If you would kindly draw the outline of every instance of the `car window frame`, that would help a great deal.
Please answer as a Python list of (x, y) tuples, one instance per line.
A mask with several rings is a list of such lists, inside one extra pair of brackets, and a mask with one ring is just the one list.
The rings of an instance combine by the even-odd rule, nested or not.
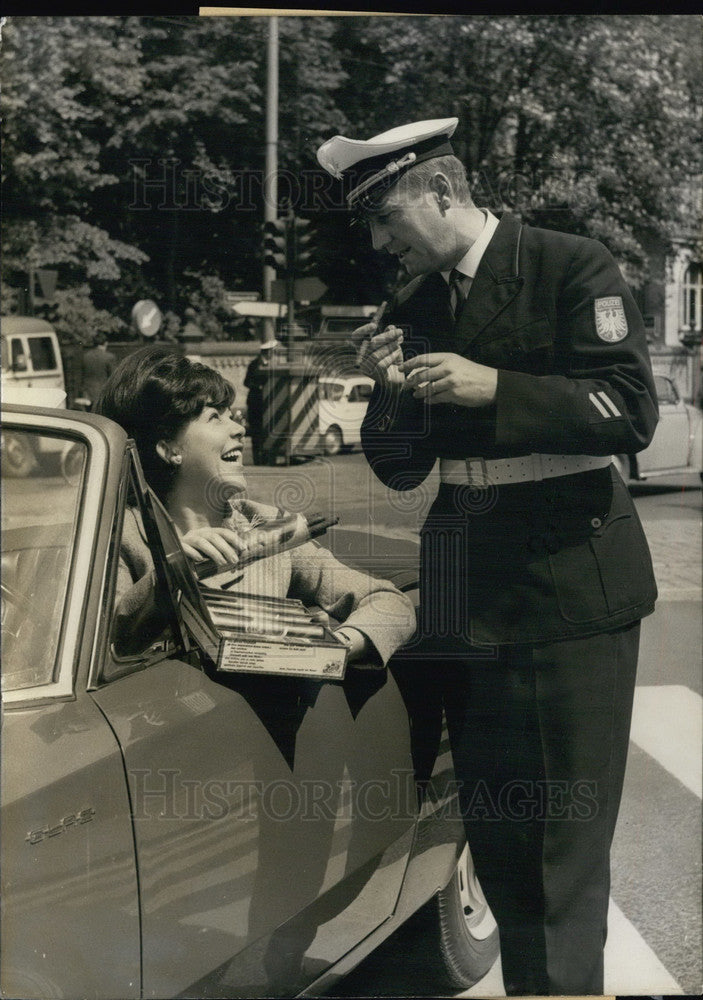
[[(50, 375), (55, 375), (59, 373), (59, 368), (54, 339), (49, 333), (39, 333), (26, 336), (28, 355), (32, 373), (43, 376)], [(51, 367), (39, 367), (35, 364), (35, 352), (32, 345), (38, 345), (41, 341), (45, 341), (48, 346), (48, 350), (52, 363)], [(40, 353), (46, 349), (41, 347), (36, 355), (36, 360), (41, 361)]]
[[(121, 655), (117, 653), (112, 642), (112, 633), (116, 609), (116, 584), (125, 517), (131, 500), (135, 501), (146, 523), (150, 515), (144, 516), (144, 494), (147, 488), (134, 442), (129, 440), (125, 451), (118, 498), (112, 527), (109, 556), (110, 576), (104, 589), (101, 613), (101, 655), (95, 658), (89, 681), (89, 690), (97, 690), (125, 677), (142, 671), (166, 659), (190, 660), (191, 646), (184, 641), (184, 630), (178, 609), (174, 604), (172, 592), (164, 580), (161, 587), (168, 592), (163, 599), (171, 601), (172, 611), (169, 637), (153, 644), (137, 654)], [(153, 537), (148, 544), (153, 556)], [(160, 560), (154, 560), (158, 574)], [(145, 522), (145, 531), (150, 531)]]
[(3, 707), (64, 700), (75, 696), (76, 667), (85, 639), (83, 624), (84, 610), (92, 582), (96, 530), (104, 500), (102, 488), (97, 488), (98, 470), (106, 468), (109, 456), (108, 443), (98, 428), (88, 424), (78, 424), (56, 413), (22, 412), (22, 407), (3, 410), (3, 429), (20, 431), (33, 431), (40, 435), (64, 438), (87, 446), (87, 453), (80, 486), (80, 493), (75, 520), (72, 551), (67, 581), (64, 608), (68, 613), (63, 615), (55, 662), (54, 675), (49, 683), (2, 692)]

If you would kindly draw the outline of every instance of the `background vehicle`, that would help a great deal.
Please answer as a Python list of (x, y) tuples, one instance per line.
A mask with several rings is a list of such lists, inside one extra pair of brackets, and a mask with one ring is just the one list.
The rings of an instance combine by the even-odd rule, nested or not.
[(624, 479), (642, 480), (654, 477), (693, 471), (703, 474), (703, 415), (700, 410), (683, 402), (673, 381), (666, 376), (654, 375), (660, 418), (652, 441), (646, 449), (635, 455), (614, 455), (614, 461)]
[(361, 425), (366, 412), (374, 384), (371, 378), (362, 375), (344, 376), (335, 377), (320, 377), (319, 382), (319, 428), (325, 454), (334, 455), (344, 448), (349, 448), (359, 445)]
[(64, 374), (58, 339), (53, 327), (46, 321), (34, 317), (6, 316), (0, 319), (2, 387), (14, 384), (29, 387), (45, 387), (58, 388), (65, 391)]
[[(343, 682), (217, 672), (184, 626), (182, 593), (197, 585), (169, 518), (155, 514), (132, 443), (116, 425), (99, 416), (66, 410), (8, 406), (3, 409), (3, 434), (64, 441), (74, 456), (70, 479), (36, 468), (30, 476), (5, 479), (2, 513), (2, 837), (0, 841), (3, 904), (1, 986), (3, 995), (17, 997), (253, 997), (327, 990), (423, 904), (435, 908), (444, 980), (465, 987), (485, 973), (497, 955), (497, 931), (476, 882), (464, 840), (441, 722), (409, 669), (349, 670)], [(157, 572), (159, 596), (171, 622), (164, 636), (134, 656), (119, 657), (112, 642), (114, 592), (121, 534), (134, 497), (141, 507)]]

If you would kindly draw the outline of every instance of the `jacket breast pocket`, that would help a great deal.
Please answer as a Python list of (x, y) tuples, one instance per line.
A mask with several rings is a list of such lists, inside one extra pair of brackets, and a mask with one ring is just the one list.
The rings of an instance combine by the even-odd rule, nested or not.
[(550, 569), (560, 612), (566, 621), (580, 624), (618, 618), (653, 603), (656, 598), (656, 588), (648, 546), (638, 516), (633, 512), (622, 512), (607, 519), (600, 527), (593, 529), (573, 545), (568, 545), (549, 555)]
[(541, 373), (549, 370), (553, 354), (554, 333), (547, 317), (541, 317), (518, 328), (508, 329), (504, 326), (494, 329), (488, 328), (476, 339), (472, 353), (475, 360), (493, 367), (530, 373)]

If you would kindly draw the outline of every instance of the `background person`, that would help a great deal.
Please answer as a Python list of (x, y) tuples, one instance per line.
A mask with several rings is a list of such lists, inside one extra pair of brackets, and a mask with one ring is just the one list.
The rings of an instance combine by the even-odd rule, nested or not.
[(450, 138), (458, 122), (454, 117), (402, 126), (364, 142), (334, 136), (317, 151), (320, 163), (347, 186), (349, 205), (368, 225), (374, 248), (395, 255), (411, 279), (392, 304), (383, 330), (368, 324), (354, 334), (377, 382), (361, 433), (364, 451), (377, 476), (394, 490), (415, 488), (439, 460), (441, 484), (421, 533), (421, 640), (428, 660), (423, 683), (443, 694), (466, 831), (482, 887), (499, 925), (503, 976), (507, 994), (601, 994), (609, 891), (609, 852), (621, 794), (627, 752), (641, 618), (653, 610), (656, 592), (647, 545), (628, 491), (610, 463), (611, 454), (638, 452), (649, 444), (657, 421), (656, 400), (642, 320), (614, 259), (594, 240), (524, 226), (507, 212), (499, 219), (472, 204), (462, 163), (453, 155)]
[(266, 431), (264, 424), (264, 383), (270, 375), (273, 356), (275, 351), (280, 345), (276, 339), (271, 339), (261, 344), (259, 354), (249, 363), (243, 384), (248, 391), (247, 398), (247, 422), (252, 445), (252, 456), (254, 465), (263, 465), (268, 464), (268, 456), (265, 449)]
[(106, 336), (101, 333), (96, 333), (93, 338), (91, 347), (83, 352), (81, 364), (81, 398), (90, 402), (85, 404), (87, 409), (91, 409), (95, 403), (105, 382), (116, 366), (116, 358), (108, 349)]

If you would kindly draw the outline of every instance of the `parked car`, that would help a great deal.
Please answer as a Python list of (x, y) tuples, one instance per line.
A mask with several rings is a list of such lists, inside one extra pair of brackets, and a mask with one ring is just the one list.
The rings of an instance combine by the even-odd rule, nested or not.
[(342, 375), (338, 377), (326, 376), (319, 378), (319, 429), (325, 454), (333, 455), (345, 449), (360, 445), (361, 425), (366, 412), (374, 384), (372, 379), (363, 375)]
[[(24, 437), (35, 454), (49, 438), (71, 450), (69, 470), (35, 467), (29, 475), (4, 478), (2, 513), (2, 835), (0, 843), (3, 909), (0, 976), (3, 997), (255, 997), (327, 991), (422, 905), (430, 907), (436, 930), (437, 989), (466, 987), (483, 975), (497, 958), (497, 929), (471, 869), (441, 719), (398, 662), (385, 671), (349, 669), (343, 682), (219, 672), (197, 644), (197, 615), (185, 623), (184, 596), (198, 586), (171, 521), (150, 498), (133, 444), (115, 424), (99, 416), (63, 409), (5, 406), (2, 433)], [(137, 499), (147, 526), (160, 594), (171, 624), (164, 636), (132, 657), (119, 656), (113, 644), (115, 578), (126, 507)]]
[(703, 479), (703, 414), (695, 407), (684, 403), (673, 381), (666, 376), (654, 375), (660, 418), (653, 439), (647, 448), (637, 454), (614, 456), (614, 461), (625, 481), (648, 479), (652, 477), (692, 472), (698, 472)]

